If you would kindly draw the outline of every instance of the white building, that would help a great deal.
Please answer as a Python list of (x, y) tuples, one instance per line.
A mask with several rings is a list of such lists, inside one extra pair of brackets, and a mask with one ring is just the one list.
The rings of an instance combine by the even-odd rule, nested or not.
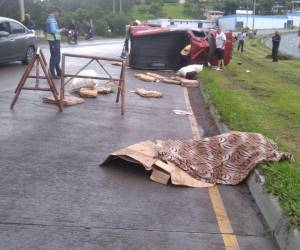
[(291, 13), (287, 15), (258, 15), (252, 16), (254, 15), (241, 14), (229, 15), (218, 18), (218, 24), (222, 29), (227, 30), (235, 30), (241, 28), (247, 28), (245, 27), (253, 28), (253, 20), (254, 22), (254, 29), (288, 29), (296, 26), (300, 27), (300, 13)]
[(217, 27), (216, 26), (216, 21), (212, 20), (202, 20), (182, 19), (157, 19), (155, 20), (148, 20), (147, 23), (151, 25), (156, 25), (162, 27), (170, 27), (188, 29), (211, 28)]

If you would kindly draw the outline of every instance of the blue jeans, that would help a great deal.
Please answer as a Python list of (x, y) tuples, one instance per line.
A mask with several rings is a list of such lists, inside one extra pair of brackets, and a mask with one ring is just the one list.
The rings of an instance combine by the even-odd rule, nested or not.
[(240, 48), (242, 53), (244, 49), (244, 40), (239, 40), (237, 51), (238, 50), (239, 52)]
[(47, 41), (49, 42), (50, 50), (50, 61), (49, 65), (52, 76), (55, 76), (55, 72), (56, 70), (56, 75), (59, 76), (61, 75), (60, 62), (61, 58), (60, 53), (60, 40), (56, 40), (54, 41)]

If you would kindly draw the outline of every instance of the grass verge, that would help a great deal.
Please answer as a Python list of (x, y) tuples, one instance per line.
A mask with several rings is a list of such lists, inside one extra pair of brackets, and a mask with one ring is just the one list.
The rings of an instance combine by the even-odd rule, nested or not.
[(246, 52), (242, 54), (235, 52), (231, 64), (227, 66), (225, 70), (221, 71), (215, 71), (210, 69), (206, 69), (202, 72), (200, 77), (204, 85), (205, 91), (209, 94), (212, 101), (218, 110), (225, 123), (233, 130), (253, 132), (259, 132), (271, 138), (277, 142), (281, 151), (286, 151), (293, 153), (296, 161), (293, 163), (285, 162), (268, 164), (261, 167), (261, 171), (267, 176), (266, 180), (265, 189), (273, 194), (277, 197), (285, 215), (289, 218), (290, 224), (294, 226), (300, 226), (300, 111), (300, 59), (293, 59), (272, 63), (268, 56), (272, 51), (262, 44), (262, 37), (257, 38), (246, 41)]

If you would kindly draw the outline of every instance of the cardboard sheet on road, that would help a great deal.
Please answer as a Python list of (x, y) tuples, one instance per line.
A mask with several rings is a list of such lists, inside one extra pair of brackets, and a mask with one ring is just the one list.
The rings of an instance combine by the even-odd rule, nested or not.
[[(167, 184), (168, 181), (171, 180), (172, 184), (193, 187), (209, 187), (214, 185), (212, 184), (206, 183), (195, 179), (187, 174), (187, 173), (170, 162), (165, 163), (158, 159), (158, 152), (156, 148), (156, 143), (150, 140), (139, 143), (130, 146), (119, 150), (112, 153), (101, 165), (104, 165), (110, 162), (119, 158), (132, 163), (138, 164), (144, 167), (148, 171), (153, 171), (150, 179), (163, 184)], [(165, 177), (167, 173), (167, 178)]]

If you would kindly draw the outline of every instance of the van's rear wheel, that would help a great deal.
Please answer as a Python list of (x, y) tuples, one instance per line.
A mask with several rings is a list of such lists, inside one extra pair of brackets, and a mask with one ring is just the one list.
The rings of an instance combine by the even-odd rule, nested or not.
[(33, 47), (29, 47), (26, 52), (25, 58), (22, 60), (22, 63), (26, 65), (28, 64), (34, 55), (35, 51)]

